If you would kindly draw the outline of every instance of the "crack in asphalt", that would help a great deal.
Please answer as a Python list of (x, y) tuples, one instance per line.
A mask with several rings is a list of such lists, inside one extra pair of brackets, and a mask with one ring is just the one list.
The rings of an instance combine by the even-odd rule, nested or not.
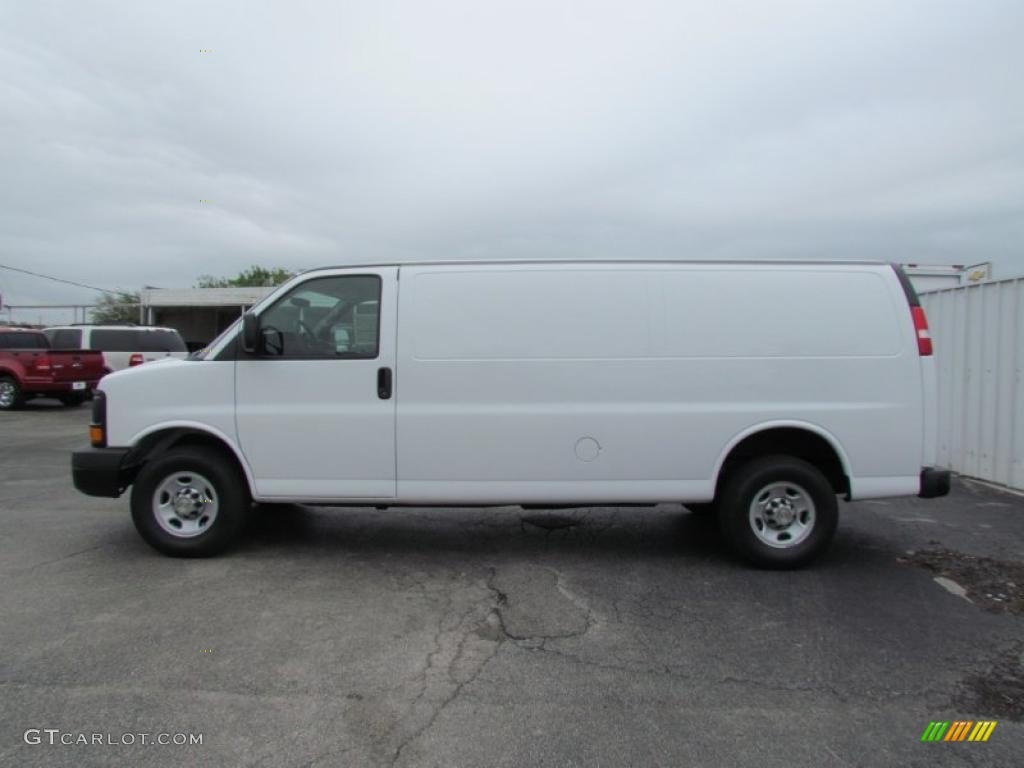
[(456, 685), (449, 695), (443, 699), (435, 709), (426, 723), (398, 745), (391, 760), (392, 767), (397, 764), (408, 745), (430, 730), (446, 708), (459, 697), (465, 687), (475, 681), (485, 667), (496, 654), (501, 642), (495, 644), (495, 646), (491, 653), (487, 656), (470, 677)]
[[(566, 587), (559, 571), (552, 568), (542, 568), (552, 575), (551, 585), (555, 593), (568, 603), (579, 613), (582, 620), (579, 627), (570, 626), (564, 629), (544, 630), (544, 621), (555, 616), (561, 619), (573, 618), (570, 612), (562, 611), (544, 616), (542, 611), (517, 611), (517, 605), (532, 608), (542, 607), (544, 601), (540, 599), (531, 604), (530, 599), (539, 596), (527, 593), (522, 600), (512, 601), (507, 591), (503, 591), (497, 584), (499, 573), (498, 569), (492, 567), (487, 587), (495, 596), (497, 612), (502, 632), (509, 640), (543, 642), (548, 640), (576, 638), (586, 634), (594, 624), (591, 607)], [(530, 631), (524, 632), (509, 625), (524, 623)]]
[[(491, 566), (483, 585), (486, 592), (483, 598), (472, 603), (453, 624), (447, 626), (452, 604), (450, 594), (433, 637), (433, 648), (427, 655), (423, 668), (416, 678), (419, 683), (419, 691), (389, 735), (401, 729), (403, 721), (416, 717), (416, 708), (427, 698), (431, 688), (430, 673), (436, 668), (443, 669), (444, 679), (442, 685), (451, 688), (431, 709), (425, 721), (402, 738), (392, 752), (390, 763), (393, 767), (401, 761), (408, 747), (431, 729), (446, 709), (461, 696), (466, 688), (477, 680), (487, 666), (496, 656), (505, 642), (511, 641), (519, 648), (523, 643), (577, 638), (587, 633), (593, 625), (592, 611), (581, 598), (569, 590), (558, 571), (549, 568), (554, 577), (553, 586), (558, 594), (584, 613), (584, 625), (579, 629), (566, 632), (536, 632), (526, 635), (519, 635), (509, 630), (504, 613), (512, 603), (508, 593), (498, 586), (499, 568)], [(463, 676), (458, 673), (466, 657), (466, 648), (473, 634), (490, 647), (481, 657), (473, 661), (470, 673)], [(444, 667), (438, 667), (438, 662), (451, 646), (454, 639), (454, 650)], [(473, 621), (473, 617), (483, 613), (483, 622)], [(488, 626), (493, 627), (494, 635), (485, 631)], [(445, 636), (457, 634), (446, 643)]]
[[(426, 720), (400, 740), (391, 755), (390, 763), (393, 767), (399, 762), (408, 746), (430, 730), (446, 708), (460, 696), (465, 687), (475, 681), (486, 666), (497, 653), (502, 641), (500, 637), (490, 641), (478, 634), (479, 624), (470, 620), (480, 613), (482, 607), (486, 609), (485, 618), (495, 614), (490, 598), (492, 594), (489, 589), (483, 598), (473, 602), (467, 610), (461, 614), (452, 627), (445, 629), (446, 620), (450, 615), (452, 601), (450, 595), (438, 623), (438, 628), (433, 637), (433, 649), (427, 656), (423, 669), (416, 678), (420, 683), (420, 690), (406, 709), (406, 713), (390, 731), (389, 737), (399, 730), (405, 720), (415, 717), (417, 706), (426, 698), (430, 688), (430, 674), (446, 650), (445, 635), (457, 633), (457, 638), (451, 658), (443, 668), (444, 680), (441, 684), (451, 688), (431, 710)], [(457, 670), (464, 657), (466, 644), (470, 636), (476, 633), (485, 642), (490, 642), (492, 647), (475, 666), (471, 673), (463, 679), (459, 679)]]

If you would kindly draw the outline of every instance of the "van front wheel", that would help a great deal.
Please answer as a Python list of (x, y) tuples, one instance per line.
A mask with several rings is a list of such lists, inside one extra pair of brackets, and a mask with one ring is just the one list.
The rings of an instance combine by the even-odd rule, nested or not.
[(821, 471), (805, 461), (787, 456), (769, 456), (750, 461), (736, 468), (725, 481), (719, 506), (719, 522), (724, 536), (731, 547), (739, 556), (760, 567), (781, 569), (799, 567), (810, 562), (827, 548), (835, 534), (838, 521), (838, 505), (835, 492)]
[(135, 527), (146, 542), (165, 555), (180, 557), (207, 557), (220, 553), (238, 538), (251, 505), (245, 479), (233, 463), (217, 451), (202, 447), (173, 449), (146, 463), (137, 476), (131, 493), (131, 511)]

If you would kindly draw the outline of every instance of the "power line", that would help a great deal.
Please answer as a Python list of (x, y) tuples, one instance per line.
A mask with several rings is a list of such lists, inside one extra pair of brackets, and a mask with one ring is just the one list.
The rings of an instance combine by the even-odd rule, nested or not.
[(89, 285), (73, 281), (47, 275), (20, 268), (13, 267), (6, 265), (0, 264), (0, 269), (4, 269), (58, 282), (105, 293), (117, 295), (122, 292)]

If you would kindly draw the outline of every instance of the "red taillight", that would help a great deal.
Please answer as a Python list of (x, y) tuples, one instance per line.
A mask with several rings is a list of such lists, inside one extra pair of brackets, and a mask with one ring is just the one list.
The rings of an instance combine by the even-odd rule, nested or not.
[(923, 308), (919, 306), (915, 306), (911, 308), (916, 336), (917, 336), (918, 346), (920, 356), (929, 356), (933, 355), (933, 346), (925, 312)]
[(129, 366), (132, 367), (139, 365), (145, 362), (143, 354), (139, 353), (135, 353), (130, 356), (129, 361)]
[(37, 371), (47, 371), (51, 370), (51, 359), (46, 356), (41, 356), (35, 359), (35, 367)]

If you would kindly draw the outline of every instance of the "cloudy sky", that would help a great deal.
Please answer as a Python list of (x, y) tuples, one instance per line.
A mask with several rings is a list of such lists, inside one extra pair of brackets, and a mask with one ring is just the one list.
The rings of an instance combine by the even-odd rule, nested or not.
[[(501, 257), (867, 258), (926, 263), (994, 262), (997, 276), (1024, 274), (1024, 4), (1019, 0), (654, 1), (466, 0), (227, 2), (0, 0), (0, 262), (102, 287), (189, 286), (199, 274), (232, 275), (251, 264), (292, 268), (382, 259)], [(96, 294), (0, 269), (0, 291), (7, 303), (91, 301)]]

